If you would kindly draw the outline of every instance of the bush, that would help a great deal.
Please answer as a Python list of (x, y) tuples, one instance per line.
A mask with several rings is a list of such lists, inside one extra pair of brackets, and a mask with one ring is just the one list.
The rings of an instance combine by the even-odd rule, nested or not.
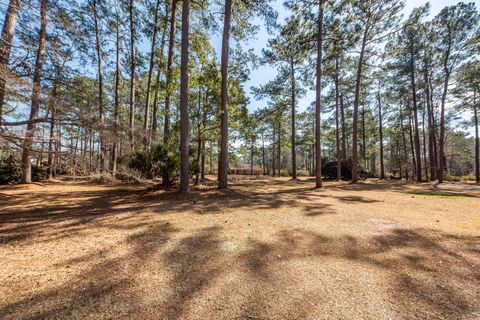
[(144, 176), (148, 178), (154, 178), (162, 174), (163, 170), (167, 170), (169, 177), (176, 177), (180, 163), (179, 153), (173, 151), (167, 146), (163, 144), (158, 144), (147, 150), (139, 150), (129, 157), (127, 163), (129, 168), (139, 171)]
[[(21, 162), (16, 160), (13, 156), (11, 156), (0, 163), (0, 185), (13, 184), (17, 184), (21, 182), (22, 170)], [(32, 165), (31, 168), (32, 177), (32, 181), (38, 181), (46, 179), (47, 175), (47, 169), (43, 167)]]
[(21, 164), (20, 162), (15, 160), (13, 157), (9, 157), (8, 159), (2, 162), (0, 162), (0, 185), (12, 184), (16, 184), (20, 182), (22, 173)]
[[(336, 179), (337, 177), (337, 161), (325, 161), (327, 162), (323, 162), (322, 170), (322, 174), (325, 178), (330, 179)], [(341, 164), (341, 173), (342, 179), (347, 180), (351, 180), (352, 178), (352, 163), (349, 161), (342, 161)]]

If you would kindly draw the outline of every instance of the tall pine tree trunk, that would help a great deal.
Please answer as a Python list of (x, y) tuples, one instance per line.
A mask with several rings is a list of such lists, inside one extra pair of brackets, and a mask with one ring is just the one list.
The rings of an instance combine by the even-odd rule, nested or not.
[(346, 132), (345, 117), (344, 102), (343, 95), (344, 94), (340, 93), (340, 108), (341, 122), (342, 138), (341, 136), (342, 142), (342, 160), (345, 161), (346, 161), (347, 157), (346, 138)]
[(119, 144), (119, 131), (120, 123), (119, 119), (120, 103), (120, 52), (121, 48), (120, 27), (120, 23), (118, 14), (117, 12), (116, 29), (116, 59), (115, 78), (114, 101), (114, 142), (112, 148), (112, 166), (111, 168), (113, 176), (115, 176), (117, 168), (117, 164)]
[(100, 171), (103, 173), (105, 169), (105, 164), (106, 148), (104, 138), (104, 131), (105, 127), (104, 116), (103, 89), (103, 69), (102, 64), (103, 60), (102, 55), (102, 46), (100, 38), (100, 31), (98, 14), (97, 5), (97, 0), (93, 0), (93, 8), (95, 27), (96, 52), (97, 56), (98, 87), (98, 100), (99, 122), (99, 128), (100, 150)]
[(53, 179), (54, 165), (54, 152), (55, 136), (56, 118), (57, 110), (56, 106), (57, 92), (58, 81), (54, 81), (53, 85), (52, 94), (51, 116), (49, 136), (48, 154), (48, 158), (47, 162), (48, 164), (47, 175), (49, 180)]
[(337, 169), (337, 180), (340, 181), (342, 177), (342, 159), (340, 143), (340, 130), (339, 117), (340, 119), (339, 110), (339, 66), (338, 55), (336, 55), (335, 60), (335, 80), (334, 78), (335, 84), (335, 123), (336, 131), (335, 129), (336, 143), (336, 147)]
[(31, 183), (31, 164), (32, 148), (34, 140), (36, 125), (35, 121), (38, 117), (40, 107), (41, 89), (41, 80), (43, 69), (44, 59), (46, 48), (47, 22), (47, 0), (42, 0), (40, 13), (41, 25), (38, 38), (38, 50), (37, 50), (33, 82), (33, 86), (31, 104), (31, 109), (23, 146), (22, 161), (22, 172), (21, 183)]
[(474, 115), (475, 137), (475, 168), (476, 184), (480, 183), (480, 143), (479, 128), (478, 109), (479, 109), (476, 103), (476, 92), (474, 92), (474, 105), (473, 107), (474, 111)]
[(135, 87), (136, 69), (135, 34), (135, 30), (134, 7), (134, 0), (130, 0), (129, 8), (130, 22), (130, 42), (131, 60), (130, 71), (131, 75), (130, 84), (130, 97), (129, 120), (129, 139), (130, 149), (133, 153), (135, 146)]
[(292, 164), (292, 179), (297, 179), (297, 173), (296, 150), (296, 84), (295, 71), (294, 60), (292, 56), (290, 63), (291, 81), (291, 104), (292, 109), (291, 122), (292, 120), (291, 127), (291, 142)]
[(154, 18), (154, 24), (151, 48), (150, 62), (147, 81), (145, 108), (143, 128), (144, 145), (148, 147), (149, 141), (149, 136), (148, 131), (150, 112), (150, 103), (151, 89), (153, 73), (155, 58), (156, 46), (158, 30), (158, 19), (161, 0), (157, 0), (155, 9)]
[(219, 189), (224, 189), (228, 188), (228, 113), (228, 73), (229, 51), (230, 34), (232, 10), (232, 0), (225, 0), (225, 7), (224, 24), (222, 44), (221, 65), (221, 74), (222, 78), (221, 83), (221, 125), (220, 150), (218, 174)]
[(361, 49), (358, 63), (357, 70), (355, 88), (354, 108), (353, 112), (352, 145), (352, 183), (356, 183), (358, 180), (358, 113), (360, 97), (361, 82), (365, 50), (366, 48), (366, 44), (369, 27), (370, 26), (366, 25), (362, 39)]
[(385, 179), (384, 157), (383, 134), (383, 118), (382, 109), (381, 96), (380, 87), (379, 87), (377, 95), (378, 103), (379, 123), (379, 128), (380, 158), (380, 179)]
[(322, 167), (321, 150), (321, 96), (322, 86), (321, 82), (322, 78), (322, 65), (323, 59), (322, 55), (323, 51), (323, 4), (324, 0), (319, 0), (319, 15), (317, 23), (317, 36), (316, 69), (316, 94), (315, 117), (315, 174), (316, 188), (322, 188), (322, 180), (321, 171)]
[(1, 44), (0, 49), (0, 126), (2, 122), (3, 108), (5, 96), (6, 81), (6, 77), (8, 77), (9, 69), (9, 61), (18, 15), (20, 8), (21, 0), (10, 0), (6, 13), (1, 35), (0, 44)]
[[(167, 68), (166, 91), (165, 103), (164, 118), (164, 127), (163, 140), (164, 144), (168, 143), (170, 131), (171, 98), (173, 89), (172, 87), (173, 79), (174, 47), (175, 49), (176, 18), (177, 6), (178, 0), (172, 0), (172, 8), (170, 24), (169, 49), (168, 48)], [(168, 184), (169, 180), (164, 171), (164, 184)]]
[(272, 177), (275, 177), (276, 173), (276, 168), (275, 164), (276, 160), (275, 152), (276, 148), (276, 131), (274, 123), (272, 126), (273, 127), (272, 144), (272, 162), (271, 160)]
[(181, 52), (181, 74), (180, 97), (180, 157), (181, 161), (180, 174), (180, 193), (184, 194), (190, 192), (189, 185), (189, 125), (189, 79), (188, 67), (189, 61), (189, 26), (190, 4), (190, 0), (183, 0), (182, 17), (182, 29)]
[(410, 40), (410, 73), (411, 83), (412, 97), (414, 116), (413, 122), (414, 128), (414, 144), (415, 146), (416, 182), (423, 182), (422, 175), (422, 170), (420, 144), (419, 130), (418, 119), (418, 109), (416, 88), (415, 73), (415, 66), (414, 55), (413, 40)]
[[(162, 38), (160, 48), (160, 56), (158, 64), (158, 68), (154, 95), (153, 108), (152, 118), (151, 133), (151, 137), (150, 139), (151, 143), (156, 141), (157, 137), (158, 123), (159, 97), (159, 93), (161, 85), (161, 80), (163, 73), (164, 65), (163, 58), (165, 42), (165, 38), (167, 23), (165, 22), (162, 32)], [(168, 15), (168, 0), (166, 3), (166, 15)]]

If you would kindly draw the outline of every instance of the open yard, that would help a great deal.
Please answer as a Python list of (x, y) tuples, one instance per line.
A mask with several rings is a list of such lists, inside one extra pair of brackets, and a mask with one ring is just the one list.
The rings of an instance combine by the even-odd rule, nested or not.
[(92, 184), (85, 181), (60, 181), (52, 183), (0, 188), (0, 319), (285, 319), (480, 319), (480, 189), (472, 185), (448, 185), (437, 187), (431, 184), (408, 185), (397, 182), (367, 181), (356, 185), (328, 181), (320, 192), (312, 189), (314, 182), (262, 177), (236, 179), (230, 191), (216, 191), (214, 182), (203, 184), (186, 196), (137, 186)]

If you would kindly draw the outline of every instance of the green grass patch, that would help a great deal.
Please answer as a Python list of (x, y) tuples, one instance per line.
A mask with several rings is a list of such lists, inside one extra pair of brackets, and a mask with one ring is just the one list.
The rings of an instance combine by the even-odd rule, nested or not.
[(474, 195), (448, 193), (428, 192), (405, 192), (408, 194), (419, 196), (431, 197), (442, 198), (480, 198)]

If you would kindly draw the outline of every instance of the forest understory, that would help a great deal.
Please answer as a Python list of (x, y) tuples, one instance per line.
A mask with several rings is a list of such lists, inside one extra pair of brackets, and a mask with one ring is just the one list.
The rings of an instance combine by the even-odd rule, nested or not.
[(37, 184), (0, 187), (0, 319), (324, 319), (480, 319), (480, 187), (470, 184), (408, 184), (398, 181), (367, 180), (354, 185), (343, 182), (325, 182), (323, 189), (314, 189), (315, 180), (290, 181), (286, 178), (256, 177), (230, 177), (231, 189), (218, 191), (214, 177), (209, 177), (188, 194), (123, 184), (97, 184), (85, 179), (63, 179)]

